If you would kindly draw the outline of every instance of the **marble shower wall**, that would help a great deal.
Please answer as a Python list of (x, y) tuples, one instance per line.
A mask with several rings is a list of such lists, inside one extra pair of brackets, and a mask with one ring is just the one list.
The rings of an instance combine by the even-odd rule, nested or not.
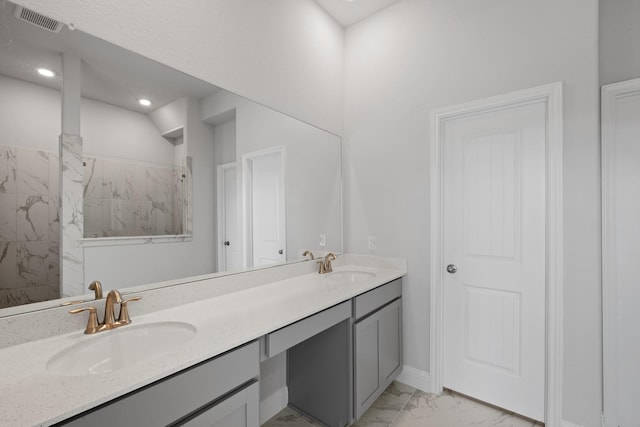
[(183, 233), (183, 186), (182, 167), (169, 165), (163, 166), (142, 164), (86, 157), (84, 161), (84, 234), (86, 238), (128, 236), (174, 235)]
[(59, 298), (60, 293), (59, 252), (60, 245), (59, 196), (59, 166), (57, 153), (7, 146), (0, 146), (0, 308)]

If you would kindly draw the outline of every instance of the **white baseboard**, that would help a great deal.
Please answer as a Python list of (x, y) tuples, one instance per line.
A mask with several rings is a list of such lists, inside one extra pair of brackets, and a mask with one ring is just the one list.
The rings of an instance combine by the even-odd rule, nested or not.
[(288, 389), (286, 386), (279, 389), (268, 397), (260, 402), (260, 415), (259, 420), (261, 426), (263, 424), (283, 409), (288, 406)]
[(562, 422), (562, 427), (583, 427), (583, 426), (564, 420)]
[(425, 392), (430, 391), (430, 377), (428, 372), (412, 367), (413, 366), (404, 365), (402, 370), (396, 379), (398, 381)]

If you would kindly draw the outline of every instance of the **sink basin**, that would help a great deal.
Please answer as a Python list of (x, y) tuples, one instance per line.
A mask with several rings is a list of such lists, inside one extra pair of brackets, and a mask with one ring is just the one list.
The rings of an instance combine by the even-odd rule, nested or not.
[(359, 271), (337, 271), (330, 273), (326, 274), (324, 277), (328, 280), (339, 282), (350, 283), (361, 282), (361, 281), (374, 278), (376, 276), (374, 273)]
[(195, 326), (182, 322), (159, 322), (150, 324), (134, 325), (129, 325), (110, 331), (101, 332), (67, 348), (54, 355), (48, 362), (46, 367), (48, 372), (52, 374), (66, 376), (79, 376), (105, 373), (137, 365), (154, 357), (171, 351), (184, 344), (194, 337), (196, 330)]

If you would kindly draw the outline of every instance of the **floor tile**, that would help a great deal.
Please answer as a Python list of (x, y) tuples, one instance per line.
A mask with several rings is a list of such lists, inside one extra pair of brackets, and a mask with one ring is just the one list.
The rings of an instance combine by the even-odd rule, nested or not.
[[(441, 395), (437, 395), (420, 391), (399, 382), (393, 382), (354, 426), (361, 427), (515, 427), (544, 427), (544, 424), (527, 419), (463, 396), (448, 392)], [(316, 427), (320, 425), (289, 408), (286, 408), (266, 423), (264, 427)]]
[(355, 425), (361, 427), (387, 427), (392, 423), (406, 403), (399, 401), (397, 397), (389, 393), (384, 392), (374, 403), (358, 421)]
[(415, 388), (406, 385), (398, 382), (393, 382), (373, 404), (365, 414), (353, 425), (357, 426), (378, 427), (387, 427), (391, 424), (411, 398), (416, 390)]
[(396, 381), (393, 381), (385, 391), (386, 392), (406, 401), (404, 403), (408, 402), (408, 401), (416, 390), (416, 389), (412, 387)]
[(525, 427), (538, 426), (533, 421), (522, 419), (502, 410), (465, 397), (449, 393), (438, 395), (417, 391), (393, 423), (392, 427), (426, 427), (448, 427), (452, 426), (459, 427), (476, 426), (487, 427), (491, 426), (504, 427)]
[(515, 418), (514, 427), (544, 427), (544, 423), (539, 422), (532, 420), (524, 418), (522, 418), (516, 415), (514, 418), (514, 420)]
[(296, 411), (290, 408), (285, 408), (265, 423), (262, 427), (318, 427), (319, 425)]

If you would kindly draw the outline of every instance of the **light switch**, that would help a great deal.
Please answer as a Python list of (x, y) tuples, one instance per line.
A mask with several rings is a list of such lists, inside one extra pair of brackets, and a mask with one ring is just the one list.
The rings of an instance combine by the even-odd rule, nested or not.
[(322, 234), (320, 234), (319, 244), (321, 248), (326, 246), (326, 237), (324, 233)]

